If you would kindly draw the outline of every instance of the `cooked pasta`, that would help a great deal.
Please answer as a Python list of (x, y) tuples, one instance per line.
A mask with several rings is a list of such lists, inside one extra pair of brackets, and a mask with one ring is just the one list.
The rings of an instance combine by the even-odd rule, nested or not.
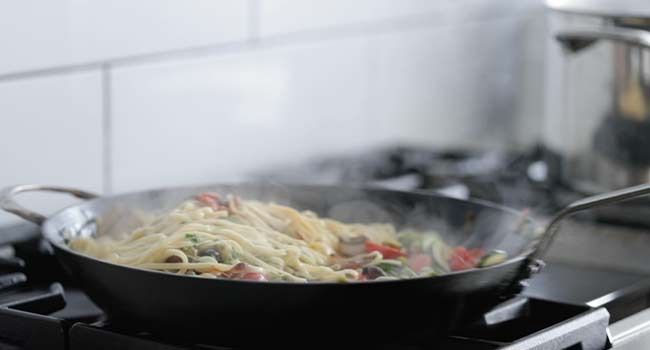
[(435, 275), (480, 266), (485, 257), (497, 264), (506, 258), (501, 252), (485, 255), (481, 249), (466, 250), (462, 247), (451, 248), (434, 232), (397, 231), (393, 225), (377, 223), (370, 224), (346, 223), (320, 217), (309, 211), (299, 211), (287, 206), (251, 200), (246, 200), (230, 195), (225, 198), (213, 193), (203, 193), (160, 216), (121, 239), (108, 237), (72, 239), (68, 244), (73, 250), (113, 263), (173, 273), (211, 278), (226, 278), (262, 281), (266, 280), (296, 282), (320, 281), (325, 282), (342, 282), (404, 278)]

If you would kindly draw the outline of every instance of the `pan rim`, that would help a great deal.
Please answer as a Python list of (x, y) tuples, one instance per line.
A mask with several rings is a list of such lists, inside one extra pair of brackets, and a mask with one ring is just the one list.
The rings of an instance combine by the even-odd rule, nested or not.
[(76, 204), (64, 207), (48, 217), (41, 226), (42, 235), (49, 244), (60, 250), (86, 260), (115, 267), (173, 277), (188, 278), (195, 280), (215, 281), (217, 283), (251, 284), (260, 285), (305, 286), (312, 285), (316, 286), (343, 285), (350, 286), (403, 283), (410, 281), (435, 280), (457, 275), (470, 274), (501, 268), (506, 265), (515, 264), (526, 259), (531, 255), (538, 243), (537, 239), (531, 239), (530, 244), (527, 249), (499, 264), (481, 268), (473, 268), (465, 270), (448, 272), (442, 275), (416, 277), (403, 279), (338, 282), (326, 282), (312, 281), (303, 283), (280, 281), (258, 281), (231, 279), (217, 277), (213, 278), (178, 274), (115, 263), (96, 258), (73, 250), (64, 242), (52, 238), (56, 233), (52, 223), (68, 211), (74, 208), (78, 208), (102, 201), (110, 201), (127, 197), (159, 192), (189, 190), (221, 186), (276, 186), (299, 188), (351, 190), (371, 191), (377, 193), (393, 193), (411, 196), (421, 196), (431, 198), (439, 198), (473, 204), (501, 211), (515, 216), (524, 217), (524, 221), (537, 227), (541, 227), (537, 221), (529, 216), (524, 216), (524, 212), (510, 207), (489, 201), (475, 198), (462, 199), (422, 190), (409, 191), (388, 189), (380, 187), (365, 185), (333, 185), (286, 183), (238, 182), (228, 182), (181, 186), (163, 187), (122, 193), (115, 195), (101, 196)]

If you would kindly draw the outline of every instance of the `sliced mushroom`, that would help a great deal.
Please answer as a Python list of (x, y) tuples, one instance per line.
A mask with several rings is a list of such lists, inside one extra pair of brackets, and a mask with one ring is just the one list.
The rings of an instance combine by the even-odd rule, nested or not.
[(212, 248), (208, 248), (208, 249), (203, 250), (198, 253), (199, 256), (205, 256), (214, 258), (217, 262), (222, 262), (223, 258), (220, 252), (216, 249)]
[(365, 252), (365, 242), (367, 238), (363, 236), (355, 236), (357, 237), (342, 238), (339, 244), (339, 250), (342, 255), (349, 256), (353, 256), (361, 254)]
[(176, 255), (170, 255), (165, 261), (165, 263), (180, 263), (182, 262), (182, 258)]
[(362, 269), (362, 271), (363, 275), (369, 280), (373, 280), (383, 276), (386, 276), (386, 273), (380, 268), (376, 266), (367, 266)]

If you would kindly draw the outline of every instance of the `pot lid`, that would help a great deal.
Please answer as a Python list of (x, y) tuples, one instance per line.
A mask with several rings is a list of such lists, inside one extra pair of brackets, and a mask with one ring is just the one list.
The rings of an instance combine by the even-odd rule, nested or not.
[(650, 18), (650, 0), (546, 0), (546, 5), (553, 10), (578, 14), (606, 17), (629, 18)]

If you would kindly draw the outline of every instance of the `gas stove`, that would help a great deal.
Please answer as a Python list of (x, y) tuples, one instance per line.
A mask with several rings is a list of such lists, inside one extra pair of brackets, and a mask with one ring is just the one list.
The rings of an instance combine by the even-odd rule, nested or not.
[[(455, 149), (441, 150), (403, 146), (394, 146), (338, 156), (331, 156), (296, 164), (290, 164), (253, 174), (253, 179), (283, 183), (341, 184), (352, 185), (369, 185), (401, 190), (433, 191), (462, 199), (472, 198), (486, 200), (519, 209), (526, 208), (539, 215), (551, 215), (573, 201), (594, 194), (582, 192), (563, 181), (561, 172), (562, 160), (560, 156), (542, 145), (519, 151), (502, 151)], [(583, 218), (609, 223), (650, 227), (650, 200), (644, 198), (579, 214)]]
[[(645, 337), (650, 337), (650, 278), (644, 274), (622, 272), (552, 263), (540, 274), (531, 280), (528, 288), (519, 296), (504, 302), (475, 321), (443, 337), (426, 334), (411, 334), (388, 344), (379, 343), (376, 347), (389, 349), (515, 349), (519, 350), (574, 349), (594, 350), (599, 349), (635, 349), (635, 342), (643, 342)], [(55, 260), (50, 247), (40, 239), (38, 228), (30, 223), (0, 228), (0, 345), (0, 349), (220, 349), (230, 348), (219, 344), (218, 328), (215, 324), (215, 340), (213, 344), (193, 344), (174, 339), (173, 335), (163, 338), (147, 333), (145, 329), (130, 329), (109, 320), (73, 282), (68, 279)]]
[[(650, 246), (650, 235), (629, 227), (641, 227), (650, 216), (641, 214), (648, 207), (641, 204), (641, 212), (624, 208), (625, 216), (607, 214), (594, 217), (611, 225), (587, 224), (591, 219), (564, 224), (573, 235), (559, 235), (556, 252), (550, 251), (546, 268), (532, 279), (521, 294), (502, 303), (479, 318), (443, 336), (434, 331), (406, 335), (384, 343), (379, 335), (368, 335), (373, 347), (391, 349), (510, 349), (525, 350), (576, 349), (589, 350), (612, 349), (645, 349), (650, 342), (650, 268), (637, 268), (646, 265), (644, 257)], [(335, 157), (257, 175), (265, 181), (312, 183), (340, 183), (377, 186), (406, 190), (433, 191), (462, 198), (477, 197), (521, 208), (531, 208), (542, 217), (556, 211), (571, 200), (582, 195), (566, 187), (557, 178), (558, 159), (540, 147), (521, 153), (457, 151), (432, 152), (427, 150), (397, 147), (355, 156)], [(177, 338), (172, 334), (161, 336), (148, 333), (145, 324), (142, 329), (133, 329), (110, 319), (64, 273), (34, 225), (22, 224), (0, 228), (0, 349), (231, 349), (233, 344), (221, 344), (216, 324), (213, 343), (195, 344)], [(608, 256), (597, 250), (602, 247), (620, 250)], [(261, 347), (288, 346), (265, 340)], [(626, 228), (611, 226), (612, 222), (631, 224)]]

